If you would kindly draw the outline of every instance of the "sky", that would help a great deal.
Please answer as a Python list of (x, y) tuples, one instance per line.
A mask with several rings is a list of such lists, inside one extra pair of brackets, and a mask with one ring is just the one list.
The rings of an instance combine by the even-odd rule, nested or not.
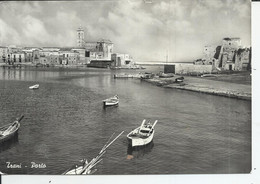
[(0, 2), (0, 46), (16, 45), (19, 46), (35, 46), (39, 47), (50, 46), (60, 47), (73, 46), (77, 46), (76, 37), (76, 30), (80, 25), (85, 31), (85, 41), (97, 41), (101, 39), (110, 39), (114, 44), (114, 52), (119, 53), (128, 53), (137, 61), (166, 61), (168, 57), (168, 62), (191, 61), (203, 57), (203, 52), (204, 46), (213, 45), (220, 45), (223, 38), (228, 37), (240, 37), (242, 41), (242, 45), (247, 46), (251, 46), (251, 4), (250, 0), (99, 0), (95, 1), (22, 1)]

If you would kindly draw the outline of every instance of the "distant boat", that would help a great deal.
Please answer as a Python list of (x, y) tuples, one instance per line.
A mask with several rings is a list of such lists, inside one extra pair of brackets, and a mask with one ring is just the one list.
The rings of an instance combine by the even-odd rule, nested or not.
[(115, 73), (114, 78), (132, 78), (135, 76), (128, 74), (116, 74)]
[(38, 89), (39, 88), (39, 84), (35, 84), (35, 85), (29, 87), (29, 89)]
[(172, 73), (166, 73), (160, 72), (159, 75), (160, 78), (169, 78), (174, 77), (174, 74)]
[(119, 104), (119, 99), (118, 95), (116, 95), (112, 97), (105, 100), (103, 100), (103, 105), (104, 107), (109, 106), (114, 106)]
[(205, 74), (201, 75), (201, 77), (218, 77), (216, 75), (210, 74)]
[(0, 143), (4, 143), (3, 142), (8, 140), (15, 136), (18, 131), (20, 127), (20, 122), (23, 118), (24, 117), (23, 115), (18, 119), (16, 120), (12, 123), (6, 125), (0, 128)]
[(184, 81), (184, 77), (179, 77), (175, 79), (175, 82), (180, 83), (178, 82), (183, 82)]
[(150, 79), (154, 77), (154, 74), (152, 73), (146, 72), (140, 76), (140, 79)]
[(109, 142), (111, 138), (112, 138), (114, 134), (112, 134), (112, 135), (107, 142), (103, 147), (97, 156), (94, 158), (89, 162), (85, 159), (82, 161), (80, 166), (77, 166), (77, 165), (73, 168), (68, 170), (63, 173), (65, 175), (84, 175), (82, 174), (88, 175), (92, 174), (97, 171), (97, 169), (93, 169), (95, 165), (102, 161), (102, 157), (105, 153), (107, 148), (116, 140), (122, 135), (124, 131), (121, 132), (121, 133), (110, 142)]
[(158, 120), (156, 120), (153, 124), (148, 121), (148, 122), (144, 119), (141, 125), (141, 126), (130, 132), (127, 136), (129, 143), (132, 147), (137, 146), (143, 146), (148, 144), (153, 140), (154, 132), (154, 128)]

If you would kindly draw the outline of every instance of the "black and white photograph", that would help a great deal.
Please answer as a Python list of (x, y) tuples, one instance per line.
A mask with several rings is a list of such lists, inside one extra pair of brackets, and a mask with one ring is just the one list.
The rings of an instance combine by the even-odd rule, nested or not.
[(201, 174), (250, 174), (252, 170), (252, 81), (251, 0), (101, 0), (99, 1), (0, 1), (0, 173), (3, 177), (10, 175), (162, 175)]

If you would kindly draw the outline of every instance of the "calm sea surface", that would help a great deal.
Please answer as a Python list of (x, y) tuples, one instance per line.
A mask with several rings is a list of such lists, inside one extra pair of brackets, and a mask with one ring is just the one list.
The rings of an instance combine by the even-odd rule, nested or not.
[[(111, 145), (104, 156), (103, 161), (95, 167), (99, 170), (94, 174), (195, 174), (218, 173), (249, 173), (251, 169), (251, 102), (247, 101), (209, 95), (186, 91), (161, 88), (136, 79), (114, 79), (113, 74), (118, 73), (133, 72), (137, 73), (141, 71), (127, 70), (116, 71), (105, 69), (96, 69), (92, 68), (82, 69), (50, 68), (0, 68), (0, 126), (10, 123), (22, 114), (24, 115), (18, 135), (6, 144), (0, 146), (0, 171), (10, 174), (60, 174), (85, 157), (89, 160), (96, 156), (107, 140), (114, 133), (125, 132), (115, 143)], [(159, 120), (156, 126), (153, 142), (146, 147), (135, 150), (129, 148), (126, 136), (129, 132), (141, 124), (143, 119)], [(120, 106), (103, 109), (102, 100), (116, 94), (120, 95)], [(6, 162), (21, 164), (23, 168), (11, 169), (6, 168)], [(31, 162), (44, 163), (46, 168), (39, 169), (31, 168)], [(29, 90), (28, 86), (40, 83), (40, 90)], [(159, 71), (163, 69), (157, 66), (148, 68), (144, 71)], [(127, 160), (128, 155), (133, 155), (133, 159)]]

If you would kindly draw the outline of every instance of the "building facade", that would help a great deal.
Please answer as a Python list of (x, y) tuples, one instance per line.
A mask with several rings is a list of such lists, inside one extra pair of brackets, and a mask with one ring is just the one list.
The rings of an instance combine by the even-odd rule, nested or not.
[(134, 65), (133, 60), (129, 54), (123, 54), (115, 53), (111, 55), (112, 67), (132, 67), (130, 66)]
[(213, 70), (221, 71), (222, 70), (231, 70), (240, 71), (247, 70), (251, 68), (251, 48), (243, 48), (241, 43), (241, 39), (239, 38), (224, 38), (221, 45), (217, 46), (205, 46), (203, 51), (204, 55), (202, 59), (197, 59), (199, 60), (194, 61), (194, 64), (199, 65), (211, 65), (213, 66)]
[(8, 54), (8, 47), (0, 46), (0, 63), (6, 63)]

